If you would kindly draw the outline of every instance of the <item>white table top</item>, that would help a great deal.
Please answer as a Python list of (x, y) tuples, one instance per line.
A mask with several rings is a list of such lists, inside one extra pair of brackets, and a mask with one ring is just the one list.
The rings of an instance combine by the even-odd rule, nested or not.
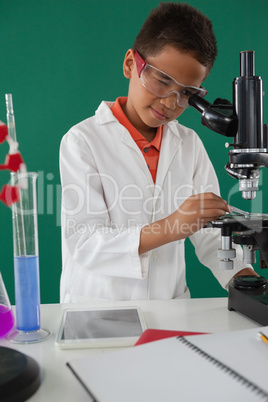
[(18, 350), (32, 357), (39, 363), (42, 373), (42, 382), (40, 387), (36, 392), (29, 400), (32, 402), (62, 401), (67, 402), (79, 401), (80, 402), (90, 402), (89, 396), (66, 366), (66, 362), (73, 358), (86, 356), (95, 353), (111, 352), (111, 349), (92, 349), (60, 350), (54, 344), (63, 309), (69, 308), (113, 306), (139, 306), (143, 311), (146, 323), (148, 328), (204, 332), (223, 332), (254, 328), (260, 327), (254, 322), (234, 311), (228, 311), (227, 306), (227, 298), (210, 298), (208, 299), (192, 299), (158, 300), (123, 302), (92, 302), (85, 304), (53, 304), (41, 305), (41, 327), (51, 331), (52, 335), (44, 341), (39, 343), (28, 345), (16, 345), (4, 340), (0, 340), (0, 346), (4, 346)]

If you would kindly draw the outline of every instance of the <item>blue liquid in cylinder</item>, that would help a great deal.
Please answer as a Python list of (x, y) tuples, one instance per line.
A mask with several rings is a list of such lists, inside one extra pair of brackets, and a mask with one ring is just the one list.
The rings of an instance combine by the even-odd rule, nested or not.
[(39, 275), (39, 256), (21, 256), (19, 257), (14, 257), (15, 283), (16, 316), (16, 325), (18, 330), (23, 331), (32, 331), (40, 329), (40, 298)]

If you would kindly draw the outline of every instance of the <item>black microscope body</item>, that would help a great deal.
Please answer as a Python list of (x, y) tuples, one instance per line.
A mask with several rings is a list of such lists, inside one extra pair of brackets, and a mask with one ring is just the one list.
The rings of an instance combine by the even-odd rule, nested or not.
[[(212, 104), (197, 95), (192, 95), (188, 103), (202, 114), (201, 123), (208, 128), (217, 133), (233, 139), (233, 144), (227, 144), (233, 147), (229, 152), (229, 160), (225, 167), (228, 174), (239, 180), (239, 189), (242, 193), (243, 198), (249, 200), (254, 199), (258, 190), (258, 183), (261, 167), (268, 167), (267, 138), (267, 125), (263, 125), (263, 93), (261, 77), (255, 75), (255, 51), (242, 51), (240, 55), (240, 76), (235, 78), (233, 82), (233, 102), (218, 98)], [(268, 214), (249, 214), (248, 216), (228, 214), (214, 221), (208, 222), (207, 226), (221, 229), (221, 247), (218, 251), (221, 269), (232, 269), (236, 251), (232, 246), (232, 242), (243, 246), (243, 262), (252, 264), (256, 262), (256, 251), (259, 251), (259, 259), (261, 268), (268, 268)], [(228, 310), (236, 310), (262, 325), (268, 325), (268, 290), (266, 278), (253, 276), (240, 276), (235, 278), (229, 286), (228, 305)]]

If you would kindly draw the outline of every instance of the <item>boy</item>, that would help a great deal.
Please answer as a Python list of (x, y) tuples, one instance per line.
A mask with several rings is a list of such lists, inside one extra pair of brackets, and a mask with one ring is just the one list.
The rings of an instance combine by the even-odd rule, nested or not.
[(61, 144), (60, 161), (63, 196), (62, 219), (62, 244), (63, 266), (61, 281), (61, 302), (73, 302), (85, 299), (133, 300), (138, 299), (167, 299), (190, 296), (185, 280), (184, 239), (190, 236), (199, 260), (211, 270), (223, 287), (227, 287), (233, 275), (254, 274), (253, 270), (242, 263), (241, 251), (238, 247), (234, 271), (220, 271), (217, 253), (220, 242), (220, 230), (201, 229), (208, 220), (215, 219), (230, 211), (230, 206), (220, 197), (216, 175), (200, 139), (195, 132), (179, 124), (176, 119), (183, 113), (188, 104), (188, 98), (193, 92), (203, 96), (207, 93), (201, 86), (211, 69), (216, 56), (216, 42), (210, 20), (190, 5), (177, 3), (162, 3), (150, 13), (135, 41), (133, 48), (127, 51), (123, 65), (124, 76), (129, 80), (128, 98), (119, 98), (115, 102), (102, 102), (95, 115), (72, 128), (64, 137)]

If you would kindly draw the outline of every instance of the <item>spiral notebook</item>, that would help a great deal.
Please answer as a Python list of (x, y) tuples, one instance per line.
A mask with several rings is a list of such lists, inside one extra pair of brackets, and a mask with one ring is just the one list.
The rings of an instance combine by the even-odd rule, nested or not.
[(268, 401), (268, 346), (256, 336), (259, 329), (268, 336), (268, 327), (254, 329), (223, 333), (169, 338), (118, 351), (111, 351), (80, 359), (71, 360), (67, 365), (89, 394), (89, 400), (96, 402), (166, 402), (192, 402), (198, 400), (208, 402), (245, 402)]

